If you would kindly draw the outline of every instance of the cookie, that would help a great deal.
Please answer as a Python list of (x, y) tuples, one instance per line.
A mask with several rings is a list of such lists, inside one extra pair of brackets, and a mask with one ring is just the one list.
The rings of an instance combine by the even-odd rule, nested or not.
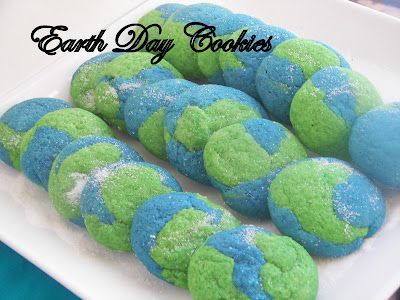
[(298, 91), (295, 95), (290, 110), (290, 119), (296, 134), (306, 147), (319, 154), (325, 156), (332, 156), (344, 159), (349, 159), (348, 148), (348, 141), (352, 125), (357, 118), (373, 108), (381, 104), (381, 99), (378, 92), (370, 81), (359, 73), (345, 68), (335, 67), (331, 67), (323, 69), (312, 76)]
[(224, 127), (252, 118), (257, 118), (266, 117), (266, 113), (259, 103), (255, 100), (241, 91), (228, 87), (217, 85), (201, 85), (190, 89), (183, 93), (165, 109), (165, 136), (167, 155), (168, 159), (173, 166), (183, 174), (195, 180), (208, 185), (209, 181), (203, 163), (203, 149), (212, 133)]
[(67, 108), (48, 113), (43, 116), (23, 137), (21, 143), (21, 154), (20, 161), (21, 169), (28, 178), (33, 182), (41, 186), (47, 190), (49, 176), (53, 162), (58, 154), (70, 143), (78, 138), (90, 135), (109, 136), (113, 136), (112, 132), (105, 122), (95, 115), (79, 108)]
[(326, 45), (316, 41), (299, 38), (295, 38), (284, 42), (278, 45), (269, 56), (263, 60), (257, 71), (256, 80), (257, 91), (264, 105), (269, 112), (280, 121), (284, 123), (290, 123), (290, 105), (295, 94), (304, 83), (316, 72), (324, 68), (332, 66), (344, 67), (349, 68), (349, 65), (345, 59), (333, 49)]
[(264, 219), (269, 217), (267, 202), (267, 178), (273, 172), (292, 161), (307, 158), (306, 151), (294, 135), (281, 124), (264, 119), (250, 119), (243, 122), (220, 129), (211, 136), (204, 149), (204, 165), (211, 182), (222, 194), (225, 203), (235, 210), (247, 216)]
[(125, 122), (128, 133), (140, 141), (144, 146), (148, 150), (157, 157), (165, 160), (167, 157), (165, 148), (164, 133), (164, 115), (165, 109), (171, 102), (175, 101), (178, 96), (189, 88), (196, 86), (194, 83), (181, 79), (170, 79), (147, 85), (135, 90), (127, 100), (124, 111)]
[[(223, 73), (223, 77), (226, 85), (236, 88), (248, 94), (253, 97), (257, 98), (258, 94), (256, 88), (256, 72), (263, 59), (270, 55), (274, 48), (284, 41), (295, 37), (294, 34), (282, 28), (264, 24), (249, 28), (243, 39), (250, 40), (253, 35), (256, 40), (264, 39), (265, 41), (272, 35), (272, 39), (270, 42), (272, 48), (268, 51), (260, 51), (260, 44), (257, 48), (259, 51), (245, 51), (241, 52), (238, 48), (236, 51), (220, 52), (219, 60)], [(239, 40), (243, 30), (238, 30), (232, 34), (229, 38), (235, 41)], [(267, 49), (267, 44), (263, 48)]]
[[(213, 23), (208, 25), (215, 26), (215, 34), (216, 36), (212, 39), (215, 41), (219, 39), (226, 41), (234, 32), (248, 29), (258, 25), (263, 25), (264, 23), (260, 20), (256, 18), (246, 15), (242, 14), (230, 14), (226, 16), (213, 21)], [(221, 49), (217, 51), (212, 51), (210, 46), (210, 48), (203, 52), (198, 52), (198, 65), (201, 72), (208, 82), (215, 84), (225, 85), (222, 70), (219, 61), (219, 55), (223, 50)]]
[[(186, 25), (192, 22), (199, 22), (208, 25), (212, 25), (214, 21), (232, 13), (228, 10), (218, 5), (204, 3), (195, 4), (186, 6), (178, 10), (168, 18), (163, 27), (163, 38), (173, 39), (175, 45), (173, 49), (166, 54), (165, 59), (177, 68), (186, 78), (190, 78), (196, 80), (205, 80), (198, 66), (197, 61), (198, 53), (194, 51), (190, 46), (190, 39), (192, 38), (185, 34), (184, 29)], [(187, 30), (192, 34), (200, 28), (199, 26), (193, 26)]]
[(378, 181), (385, 186), (395, 189), (400, 189), (400, 118), (400, 103), (397, 102), (379, 107), (368, 112), (356, 120), (352, 128), (349, 143), (349, 150), (352, 160), (359, 169), (372, 178)]
[(181, 191), (180, 185), (169, 172), (157, 166), (151, 164), (140, 162), (130, 162), (128, 163), (118, 163), (99, 169), (91, 174), (82, 192), (80, 202), (80, 208), (85, 225), (91, 237), (99, 243), (110, 249), (122, 251), (131, 251), (130, 233), (131, 229), (132, 219), (141, 204), (154, 196), (175, 191)]
[(310, 254), (319, 256), (334, 257), (346, 255), (358, 249), (365, 239), (376, 233), (383, 223), (385, 215), (385, 204), (382, 194), (370, 180), (347, 164), (339, 160), (331, 158), (313, 158), (293, 163), (286, 167), (276, 175), (269, 185), (268, 202), (269, 209), (273, 223), (283, 234), (291, 237), (302, 245)]
[(48, 187), (49, 195), (56, 209), (63, 217), (80, 226), (85, 226), (80, 211), (80, 199), (82, 191), (91, 173), (110, 164), (117, 163), (122, 163), (134, 161), (142, 161), (140, 155), (126, 144), (113, 138), (97, 136), (88, 136), (77, 140), (71, 143), (64, 148), (57, 157), (53, 164), (50, 174)]
[(140, 207), (133, 219), (131, 240), (134, 252), (151, 273), (163, 280), (183, 288), (187, 288), (187, 270), (190, 259), (195, 250), (200, 246), (212, 235), (219, 231), (236, 227), (240, 223), (227, 211), (198, 194), (186, 193), (170, 193), (151, 198)]
[(123, 111), (124, 105), (127, 99), (134, 90), (146, 84), (157, 82), (164, 79), (181, 78), (181, 74), (170, 64), (164, 60), (154, 65), (150, 63), (154, 54), (143, 52), (133, 52), (120, 55), (112, 53), (106, 53), (87, 62), (78, 68), (73, 77), (71, 84), (71, 95), (75, 104), (79, 107), (90, 111), (98, 115), (109, 124), (115, 126), (121, 130), (125, 130), (125, 125)]
[(69, 103), (63, 100), (52, 98), (34, 98), (32, 99), (26, 100), (15, 105), (6, 111), (0, 118), (0, 159), (8, 165), (18, 170), (20, 169), (20, 146), (23, 135), (35, 125), (38, 120), (46, 114), (57, 110), (71, 107)]
[(261, 228), (253, 226), (241, 226), (237, 228), (220, 232), (210, 237), (194, 254), (189, 264), (188, 275), (189, 289), (194, 299), (295, 299), (312, 300), (316, 298), (318, 287), (318, 278), (317, 267), (305, 249), (289, 237), (274, 235)]

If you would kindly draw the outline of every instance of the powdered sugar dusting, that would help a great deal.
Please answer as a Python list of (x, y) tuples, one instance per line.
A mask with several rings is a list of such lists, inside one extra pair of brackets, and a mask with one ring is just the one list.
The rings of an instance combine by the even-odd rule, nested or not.
[(94, 95), (93, 90), (89, 90), (85, 95), (83, 100), (85, 105), (88, 109), (94, 109), (95, 107)]
[(128, 91), (133, 90), (139, 88), (143, 85), (141, 82), (125, 82), (119, 85), (119, 90), (122, 91)]
[(353, 210), (346, 205), (342, 202), (335, 199), (333, 200), (335, 208), (345, 222), (350, 223), (355, 219), (360, 216), (360, 213), (357, 212)]
[(88, 180), (88, 176), (87, 174), (79, 173), (72, 173), (70, 176), (74, 179), (75, 183), (73, 187), (70, 191), (66, 193), (66, 198), (68, 202), (76, 206), (79, 205), (80, 197), (85, 186)]
[(258, 232), (256, 228), (257, 227), (252, 226), (248, 226), (243, 230), (243, 234), (242, 237), (244, 242), (249, 245), (254, 245), (254, 238), (257, 234)]

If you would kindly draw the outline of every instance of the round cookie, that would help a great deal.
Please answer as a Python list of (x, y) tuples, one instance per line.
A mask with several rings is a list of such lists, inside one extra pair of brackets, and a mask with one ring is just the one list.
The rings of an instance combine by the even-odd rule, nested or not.
[(170, 193), (151, 198), (140, 207), (133, 219), (131, 240), (134, 252), (151, 273), (164, 280), (180, 287), (187, 288), (187, 270), (190, 259), (195, 250), (200, 246), (211, 236), (219, 231), (236, 227), (240, 224), (229, 212), (200, 195), (189, 193)]
[[(247, 29), (251, 28), (255, 26), (264, 24), (261, 20), (247, 15), (241, 14), (230, 14), (226, 16), (216, 20), (210, 25), (215, 26), (215, 33), (216, 37), (212, 40), (222, 39), (220, 40), (226, 41), (230, 36), (230, 35), (239, 30), (241, 31)], [(210, 47), (209, 49), (203, 52), (198, 52), (198, 65), (201, 72), (208, 82), (216, 84), (224, 85), (225, 83), (223, 76), (221, 67), (219, 61), (219, 54), (224, 50), (212, 51)]]
[(269, 186), (268, 201), (269, 210), (273, 222), (282, 233), (291, 237), (305, 247), (309, 254), (328, 257), (334, 257), (346, 255), (358, 249), (365, 239), (376, 233), (383, 223), (385, 215), (385, 203), (381, 193), (368, 178), (358, 172), (342, 161), (330, 158), (313, 158), (289, 164), (272, 179)]
[[(165, 59), (177, 68), (185, 77), (197, 80), (202, 80), (204, 78), (198, 66), (197, 61), (198, 53), (194, 51), (190, 46), (190, 37), (185, 34), (184, 28), (188, 23), (195, 22), (200, 22), (211, 26), (215, 20), (231, 14), (229, 10), (217, 5), (206, 3), (200, 3), (186, 6), (178, 10), (168, 18), (163, 27), (163, 38), (173, 39), (175, 45), (173, 49), (166, 54)], [(187, 31), (192, 34), (200, 28), (199, 26), (191, 26)]]
[(400, 189), (400, 109), (400, 103), (398, 102), (379, 107), (372, 110), (357, 119), (353, 125), (349, 141), (349, 150), (352, 160), (364, 173), (391, 188)]
[(114, 250), (127, 251), (131, 251), (130, 232), (133, 217), (141, 204), (150, 198), (158, 195), (176, 191), (181, 191), (181, 187), (171, 174), (165, 170), (157, 166), (142, 162), (128, 162), (126, 163), (118, 163), (104, 167), (92, 173), (87, 182), (81, 195), (80, 203), (80, 207), (83, 219), (90, 236), (95, 240), (106, 247)]
[(58, 154), (71, 142), (81, 137), (90, 135), (109, 136), (113, 136), (112, 132), (105, 122), (95, 115), (79, 108), (67, 108), (48, 113), (42, 117), (24, 136), (21, 142), (21, 153), (20, 162), (21, 168), (24, 173), (29, 179), (47, 190), (49, 176), (53, 162)]
[(315, 152), (324, 156), (332, 156), (340, 158), (348, 159), (348, 141), (352, 125), (357, 117), (362, 115), (371, 109), (381, 104), (381, 99), (378, 92), (370, 81), (359, 73), (345, 68), (335, 67), (329, 67), (315, 73), (298, 91), (294, 96), (290, 111), (290, 119), (297, 135), (306, 147)]
[(208, 184), (209, 182), (203, 163), (203, 149), (212, 133), (224, 127), (252, 118), (257, 118), (266, 117), (266, 114), (261, 105), (252, 98), (241, 91), (228, 87), (216, 85), (201, 85), (190, 89), (183, 93), (165, 109), (165, 136), (167, 155), (169, 161), (178, 171), (187, 176), (202, 183)]
[[(250, 28), (245, 35), (244, 39), (250, 40), (254, 34), (256, 40), (263, 39), (267, 40), (271, 36), (273, 37), (270, 44), (272, 48), (268, 51), (246, 51), (240, 52), (240, 50), (224, 52), (220, 52), (219, 60), (223, 73), (223, 77), (226, 85), (236, 88), (254, 97), (259, 97), (256, 88), (256, 73), (259, 66), (264, 58), (270, 55), (275, 47), (284, 41), (295, 37), (295, 35), (281, 28), (263, 24), (265, 25), (254, 26)], [(241, 37), (242, 30), (238, 30), (232, 34), (229, 38), (236, 41)], [(261, 49), (260, 44), (255, 49), (260, 50)], [(261, 48), (267, 49), (267, 45), (265, 45)]]
[(210, 237), (193, 255), (188, 268), (188, 282), (190, 291), (194, 300), (209, 299), (292, 299), (312, 300), (316, 298), (318, 287), (318, 274), (316, 265), (305, 249), (289, 237), (274, 235), (261, 228), (252, 226), (241, 226), (237, 228), (220, 232)]
[(332, 66), (344, 67), (349, 68), (349, 65), (343, 57), (330, 47), (322, 43), (311, 40), (296, 38), (284, 42), (278, 45), (269, 56), (263, 60), (257, 71), (256, 80), (257, 91), (266, 109), (280, 121), (286, 123), (290, 123), (290, 105), (295, 94), (304, 83), (316, 72), (324, 68)]
[(17, 169), (18, 171), (20, 168), (20, 146), (23, 135), (35, 125), (38, 120), (46, 114), (57, 110), (72, 107), (69, 103), (63, 100), (52, 98), (35, 98), (26, 100), (15, 105), (6, 111), (0, 118), (0, 159), (8, 165)]
[(140, 155), (126, 144), (113, 138), (97, 136), (87, 136), (79, 139), (71, 143), (62, 150), (55, 160), (50, 173), (48, 189), (50, 198), (56, 209), (61, 215), (77, 225), (84, 226), (83, 219), (80, 212), (80, 199), (82, 191), (91, 173), (98, 169), (114, 163), (123, 163), (133, 161), (142, 161)]
[(170, 79), (147, 85), (135, 90), (127, 100), (124, 111), (125, 121), (128, 133), (140, 141), (146, 149), (156, 156), (162, 159), (167, 159), (165, 147), (164, 134), (164, 116), (165, 108), (181, 94), (188, 89), (196, 86), (196, 84), (182, 79)]
[(222, 128), (213, 134), (208, 141), (204, 149), (204, 165), (212, 185), (221, 191), (225, 203), (235, 210), (247, 216), (264, 219), (269, 217), (267, 202), (267, 179), (270, 174), (293, 160), (299, 160), (307, 157), (306, 151), (294, 135), (281, 124), (264, 119), (250, 119), (241, 123)]
[(143, 52), (133, 52), (120, 55), (106, 53), (87, 62), (78, 68), (73, 77), (71, 84), (71, 95), (76, 105), (81, 108), (88, 110), (98, 115), (108, 123), (117, 127), (122, 130), (125, 130), (125, 125), (123, 111), (124, 105), (127, 99), (134, 90), (146, 84), (157, 82), (161, 80), (175, 78), (182, 78), (181, 74), (170, 64), (164, 60), (154, 65), (150, 63), (154, 54)]

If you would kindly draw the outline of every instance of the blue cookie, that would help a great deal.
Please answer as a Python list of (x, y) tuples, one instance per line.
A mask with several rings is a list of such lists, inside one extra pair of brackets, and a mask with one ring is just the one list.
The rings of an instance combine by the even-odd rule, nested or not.
[(356, 120), (351, 132), (349, 143), (349, 151), (353, 161), (364, 173), (391, 188), (400, 189), (400, 102), (379, 107), (368, 112)]

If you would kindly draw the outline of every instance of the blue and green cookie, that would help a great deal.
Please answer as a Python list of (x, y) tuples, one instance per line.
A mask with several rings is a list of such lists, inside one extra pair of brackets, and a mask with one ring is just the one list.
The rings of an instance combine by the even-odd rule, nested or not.
[(132, 219), (142, 203), (155, 196), (176, 191), (181, 191), (181, 187), (171, 174), (165, 170), (157, 166), (142, 162), (121, 162), (100, 168), (91, 174), (82, 192), (80, 200), (80, 208), (83, 219), (90, 236), (99, 243), (110, 249), (122, 251), (132, 251), (130, 234)]
[(273, 222), (284, 235), (288, 235), (305, 247), (310, 254), (319, 256), (334, 257), (346, 255), (358, 249), (366, 238), (370, 237), (378, 231), (385, 219), (385, 204), (382, 194), (372, 182), (366, 177), (352, 168), (347, 164), (339, 160), (331, 158), (313, 158), (289, 164), (270, 181), (268, 197), (268, 204), (271, 217)]
[(108, 123), (117, 127), (122, 130), (125, 130), (124, 114), (123, 111), (125, 102), (134, 90), (146, 84), (157, 82), (164, 79), (181, 78), (182, 76), (173, 66), (164, 60), (155, 65), (150, 62), (154, 54), (143, 52), (133, 52), (121, 54), (111, 53), (106, 53), (92, 59), (80, 66), (74, 74), (71, 84), (71, 95), (75, 104), (79, 107), (92, 112), (98, 115)]
[(80, 226), (85, 226), (80, 211), (80, 201), (81, 195), (91, 173), (98, 169), (114, 163), (122, 163), (136, 161), (142, 161), (140, 155), (126, 144), (113, 138), (98, 136), (87, 136), (79, 139), (71, 143), (62, 150), (54, 162), (50, 173), (48, 189), (50, 198), (56, 209), (63, 217)]
[(398, 102), (378, 107), (368, 112), (357, 119), (353, 125), (349, 141), (349, 152), (353, 162), (367, 175), (388, 187), (396, 189), (400, 189), (400, 103)]
[(20, 163), (21, 169), (30, 180), (46, 189), (48, 188), (48, 181), (53, 162), (59, 153), (69, 144), (73, 141), (79, 138), (90, 135), (107, 136), (113, 137), (112, 131), (105, 122), (95, 115), (79, 108), (66, 108), (45, 114), (23, 137), (20, 148)]
[(189, 88), (196, 86), (196, 84), (182, 79), (170, 79), (151, 84), (146, 85), (134, 91), (126, 101), (124, 112), (126, 127), (129, 134), (139, 140), (149, 152), (162, 159), (167, 159), (165, 147), (164, 134), (164, 115), (165, 109), (171, 102), (175, 101), (178, 96)]
[[(215, 34), (214, 41), (220, 39), (225, 42), (234, 32), (251, 28), (255, 26), (264, 24), (261, 20), (244, 14), (231, 14), (213, 21), (211, 25), (215, 27)], [(225, 83), (221, 67), (219, 61), (219, 56), (222, 49), (215, 51), (211, 47), (203, 52), (198, 52), (198, 65), (201, 72), (209, 83), (224, 85)]]
[(297, 135), (306, 147), (315, 152), (324, 156), (332, 156), (345, 159), (349, 159), (348, 148), (348, 142), (352, 126), (357, 117), (362, 115), (373, 108), (381, 104), (381, 99), (378, 92), (370, 81), (361, 74), (346, 68), (334, 67), (330, 67), (321, 70), (312, 75), (294, 96), (290, 111), (290, 119)]
[(241, 226), (236, 228), (220, 232), (210, 237), (193, 255), (189, 265), (188, 274), (189, 289), (194, 300), (213, 299), (262, 299), (266, 300), (279, 299), (315, 300), (318, 289), (318, 274), (316, 265), (305, 249), (289, 237), (274, 235), (261, 228), (252, 226)]
[(240, 91), (233, 88), (217, 85), (202, 85), (194, 87), (179, 95), (177, 99), (168, 106), (165, 111), (165, 138), (167, 154), (168, 159), (175, 168), (183, 174), (202, 183), (208, 184), (209, 182), (204, 166), (203, 159), (203, 150), (212, 133), (224, 127), (252, 118), (261, 118), (266, 117), (266, 113), (260, 104), (251, 97)]
[(220, 129), (211, 136), (204, 149), (204, 165), (212, 185), (221, 191), (224, 201), (233, 209), (245, 215), (258, 218), (268, 218), (267, 193), (268, 178), (270, 174), (281, 168), (291, 161), (303, 159), (307, 157), (306, 151), (294, 135), (281, 124), (264, 119), (250, 119), (243, 122)]
[(151, 273), (164, 280), (177, 286), (187, 288), (187, 271), (190, 259), (196, 249), (200, 246), (211, 236), (219, 231), (239, 226), (239, 222), (227, 211), (221, 207), (211, 202), (206, 198), (197, 194), (187, 193), (170, 193), (151, 198), (140, 207), (133, 219), (131, 240), (134, 252)]
[[(254, 40), (267, 39), (272, 36), (270, 43), (271, 49), (267, 51), (260, 50), (262, 49), (266, 50), (268, 49), (267, 45), (258, 44), (252, 51), (240, 51), (240, 47), (234, 51), (220, 52), (219, 58), (220, 66), (223, 72), (223, 77), (226, 85), (236, 88), (248, 94), (253, 97), (258, 97), (256, 86), (256, 72), (264, 58), (270, 55), (274, 48), (286, 40), (294, 38), (294, 34), (282, 28), (264, 24), (262, 25), (252, 26), (243, 37), (243, 40), (250, 41), (254, 35)], [(243, 30), (237, 30), (228, 38), (237, 41), (241, 36)]]
[(0, 118), (0, 159), (8, 165), (17, 169), (18, 171), (20, 168), (20, 146), (23, 135), (33, 127), (39, 119), (43, 117), (46, 114), (57, 110), (72, 107), (69, 103), (63, 100), (52, 98), (33, 98), (22, 102), (15, 105), (6, 111)]
[(268, 111), (280, 121), (286, 123), (290, 123), (290, 106), (295, 94), (306, 81), (316, 72), (326, 67), (335, 66), (348, 68), (350, 66), (343, 57), (330, 47), (322, 43), (311, 40), (296, 38), (284, 42), (278, 45), (269, 56), (264, 59), (258, 69), (256, 79), (257, 90), (260, 97)]
[[(193, 22), (199, 22), (208, 25), (213, 25), (214, 21), (231, 14), (230, 11), (218, 5), (206, 3), (196, 3), (198, 4), (189, 5), (179, 9), (168, 18), (163, 27), (163, 38), (173, 39), (175, 45), (173, 49), (166, 54), (165, 59), (173, 65), (187, 78), (199, 80), (205, 79), (201, 72), (197, 63), (198, 53), (193, 50), (190, 46), (190, 37), (186, 35), (184, 29), (187, 24)], [(188, 33), (192, 34), (201, 27), (197, 26), (193, 26), (187, 29)]]

